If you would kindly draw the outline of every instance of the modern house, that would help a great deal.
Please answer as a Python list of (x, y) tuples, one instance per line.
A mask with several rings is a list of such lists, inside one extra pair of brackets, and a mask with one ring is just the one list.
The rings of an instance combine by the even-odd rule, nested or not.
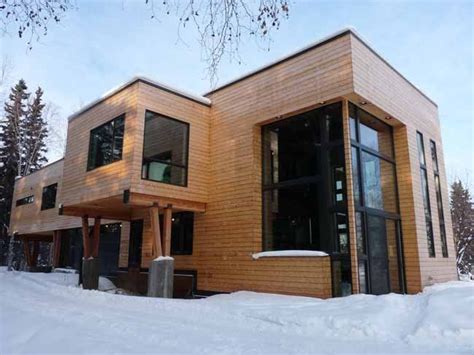
[[(324, 298), (359, 293), (419, 292), (424, 286), (457, 278), (445, 169), (437, 105), (389, 64), (352, 29), (345, 29), (288, 56), (221, 86), (202, 96), (190, 94), (142, 77), (136, 77), (69, 117), (65, 158), (16, 181), (10, 231), (24, 240), (30, 264), (34, 266), (37, 241), (48, 240), (54, 243), (54, 266), (80, 268), (82, 260), (99, 260), (101, 275), (115, 275), (119, 283), (146, 293), (147, 272), (153, 261), (167, 260), (174, 269), (175, 293), (206, 293), (245, 290), (320, 297)], [(98, 267), (87, 262), (82, 267), (86, 276)]]

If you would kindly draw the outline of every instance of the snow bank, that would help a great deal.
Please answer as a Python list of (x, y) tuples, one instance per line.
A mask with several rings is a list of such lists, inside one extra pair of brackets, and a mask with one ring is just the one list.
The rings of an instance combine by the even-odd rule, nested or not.
[(269, 257), (321, 257), (328, 256), (328, 254), (324, 252), (320, 251), (304, 250), (282, 250), (278, 251), (269, 251), (257, 253), (252, 254), (252, 258), (256, 260), (260, 258)]
[(432, 286), (417, 295), (400, 295), (392, 294), (381, 296), (361, 295), (325, 300), (314, 298), (243, 292), (215, 296), (199, 300), (173, 300), (115, 295), (103, 292), (86, 291), (70, 285), (70, 280), (57, 278), (66, 274), (35, 274), (0, 271), (0, 353), (123, 353), (127, 352), (221, 354), (280, 353), (302, 354), (315, 353), (474, 353), (474, 282), (454, 282)]

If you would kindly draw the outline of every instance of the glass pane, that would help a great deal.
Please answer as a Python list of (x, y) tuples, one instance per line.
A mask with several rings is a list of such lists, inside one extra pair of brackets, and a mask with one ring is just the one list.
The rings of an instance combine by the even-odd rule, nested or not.
[(421, 168), (423, 169), (420, 169), (421, 181), (422, 193), (424, 205), (425, 216), (429, 217), (431, 220), (431, 211), (430, 206), (429, 193), (427, 177), (427, 173), (426, 169)]
[(364, 230), (363, 214), (359, 212), (356, 212), (356, 229), (357, 247), (357, 251), (359, 256), (364, 256), (366, 253), (365, 228)]
[(57, 190), (57, 184), (52, 184), (54, 185), (50, 185), (43, 188), (42, 198), (41, 209), (42, 210), (50, 209), (55, 207), (56, 198)]
[(361, 144), (379, 152), (390, 157), (393, 157), (392, 132), (391, 127), (363, 110), (357, 109), (360, 123), (359, 127), (360, 141)]
[(334, 260), (332, 263), (332, 273), (333, 295), (334, 297), (345, 296), (351, 295), (352, 291), (351, 271), (350, 266), (350, 261), (345, 259), (340, 260)]
[(390, 293), (389, 274), (388, 252), (387, 243), (387, 227), (385, 223), (385, 219), (381, 217), (371, 215), (367, 215), (368, 246), (368, 250), (370, 263), (370, 275), (371, 293), (376, 295)]
[(124, 135), (124, 126), (125, 118), (126, 117), (122, 116), (114, 120), (114, 136), (113, 155), (113, 159), (114, 161), (119, 160), (122, 158), (122, 154)]
[(315, 185), (304, 185), (291, 188), (284, 188), (264, 191), (263, 197), (264, 213), (263, 221), (264, 227), (264, 250), (289, 250), (293, 249), (314, 250), (320, 250), (320, 241), (317, 200), (318, 201), (317, 189)]
[(426, 228), (427, 238), (428, 251), (429, 257), (435, 257), (435, 250), (434, 239), (432, 223), (430, 219), (426, 218), (425, 219), (425, 224)]
[(434, 141), (430, 141), (431, 150), (431, 154), (433, 163), (433, 167), (436, 173), (437, 172), (439, 171), (438, 162), (437, 156), (436, 145)]
[(91, 138), (90, 161), (89, 168), (92, 168), (102, 166), (112, 162), (113, 160), (112, 150), (113, 146), (113, 121), (91, 131)]
[(360, 197), (360, 193), (359, 168), (358, 149), (354, 147), (352, 147), (351, 155), (352, 163), (352, 172), (353, 184), (354, 202), (356, 206), (360, 206), (361, 204)]
[(344, 151), (342, 145), (339, 145), (331, 149), (329, 156), (330, 172), (330, 176), (332, 188), (332, 200), (333, 204), (339, 206), (344, 207), (346, 202), (345, 169)]
[(264, 184), (270, 184), (308, 176), (316, 176), (319, 172), (320, 160), (319, 156), (320, 152), (320, 133), (319, 122), (315, 110), (277, 123), (263, 128), (264, 160), (263, 158), (264, 170)]
[(365, 261), (359, 261), (358, 267), (359, 277), (359, 292), (362, 293), (368, 293), (367, 284), (367, 266)]
[(351, 103), (349, 103), (349, 107), (350, 127), (350, 133), (351, 139), (357, 141), (356, 121), (356, 106)]
[(389, 266), (390, 282), (391, 292), (402, 293), (399, 274), (398, 251), (398, 245), (397, 241), (398, 237), (398, 222), (394, 220), (387, 219), (386, 222), (387, 247), (388, 249), (388, 260)]
[(189, 128), (188, 124), (147, 111), (145, 121), (144, 140), (143, 163), (142, 174), (143, 178), (166, 183), (183, 186), (186, 184), (188, 138)]
[(424, 148), (423, 137), (421, 133), (419, 132), (417, 132), (417, 143), (419, 159), (420, 165), (425, 165), (425, 157)]
[(349, 252), (349, 243), (347, 223), (347, 215), (344, 213), (336, 213), (336, 226), (338, 246), (338, 252), (342, 254), (348, 254)]
[(397, 212), (397, 202), (395, 176), (395, 170), (394, 165), (369, 153), (361, 151), (361, 155), (363, 174), (363, 185), (365, 205), (367, 207), (373, 208), (390, 212)]
[(174, 213), (172, 217), (172, 229), (171, 252), (172, 254), (191, 255), (192, 253), (193, 239), (193, 235), (194, 213), (190, 212), (181, 212), (177, 213)]
[(331, 105), (325, 106), (320, 109), (326, 123), (329, 141), (343, 140), (343, 133), (342, 114), (341, 103), (336, 103)]

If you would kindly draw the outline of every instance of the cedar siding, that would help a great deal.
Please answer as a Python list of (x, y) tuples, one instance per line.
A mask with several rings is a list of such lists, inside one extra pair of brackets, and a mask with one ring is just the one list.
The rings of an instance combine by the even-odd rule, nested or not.
[[(286, 257), (253, 259), (251, 255), (262, 251), (262, 125), (298, 114), (334, 102), (342, 102), (348, 224), (353, 294), (359, 291), (356, 229), (349, 124), (349, 102), (357, 105), (391, 126), (393, 130), (398, 195), (384, 202), (394, 205), (398, 199), (402, 230), (406, 288), (409, 293), (419, 292), (427, 284), (456, 279), (455, 258), (439, 120), (436, 105), (377, 54), (352, 30), (346, 30), (283, 60), (214, 90), (204, 97), (190, 96), (143, 79), (132, 81), (71, 117), (69, 124), (65, 159), (15, 182), (15, 200), (34, 190), (35, 198), (41, 187), (58, 181), (58, 203), (62, 204), (65, 216), (57, 216), (58, 208), (40, 212), (37, 199), (34, 205), (13, 207), (11, 229), (21, 234), (44, 232), (80, 226), (80, 215), (97, 216), (122, 221), (119, 267), (128, 268), (129, 222), (136, 219), (144, 219), (141, 267), (147, 269), (152, 259), (153, 234), (148, 208), (153, 206), (161, 208), (169, 206), (175, 211), (194, 211), (193, 255), (175, 255), (175, 269), (197, 271), (197, 290), (220, 292), (247, 290), (328, 298), (332, 296), (331, 257)], [(189, 124), (187, 186), (178, 186), (142, 179), (142, 161), (146, 110)], [(125, 113), (125, 127), (122, 160), (88, 171), (87, 164), (90, 130)], [(424, 136), (436, 257), (431, 259), (428, 254), (416, 137), (417, 130)], [(429, 140), (436, 141), (449, 257), (442, 258), (438, 214)], [(397, 268), (389, 271), (395, 276)]]

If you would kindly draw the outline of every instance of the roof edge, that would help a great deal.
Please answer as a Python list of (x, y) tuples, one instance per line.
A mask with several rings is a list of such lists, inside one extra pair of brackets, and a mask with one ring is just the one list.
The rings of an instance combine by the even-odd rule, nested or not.
[(26, 175), (18, 177), (15, 178), (15, 181), (17, 181), (32, 175), (37, 173), (38, 172), (64, 160), (64, 155), (63, 157), (47, 164), (36, 170)]
[(346, 27), (342, 29), (293, 52), (277, 59), (254, 70), (252, 70), (215, 88), (202, 95), (207, 96), (251, 77), (286, 61), (292, 59), (318, 47), (328, 43), (336, 39), (349, 34), (353, 35), (357, 39), (374, 54), (387, 65), (397, 74), (418, 92), (435, 106), (438, 107), (436, 103), (415, 85), (411, 82), (396, 69), (381, 55), (369, 45), (368, 41), (361, 36), (354, 27)]
[(103, 94), (102, 96), (94, 100), (82, 108), (72, 114), (68, 118), (69, 122), (73, 120), (82, 114), (86, 112), (107, 99), (130, 86), (138, 82), (141, 82), (170, 93), (206, 106), (211, 106), (211, 101), (209, 98), (178, 89), (171, 86), (148, 78), (144, 76), (137, 75), (131, 79), (115, 88), (112, 89)]

